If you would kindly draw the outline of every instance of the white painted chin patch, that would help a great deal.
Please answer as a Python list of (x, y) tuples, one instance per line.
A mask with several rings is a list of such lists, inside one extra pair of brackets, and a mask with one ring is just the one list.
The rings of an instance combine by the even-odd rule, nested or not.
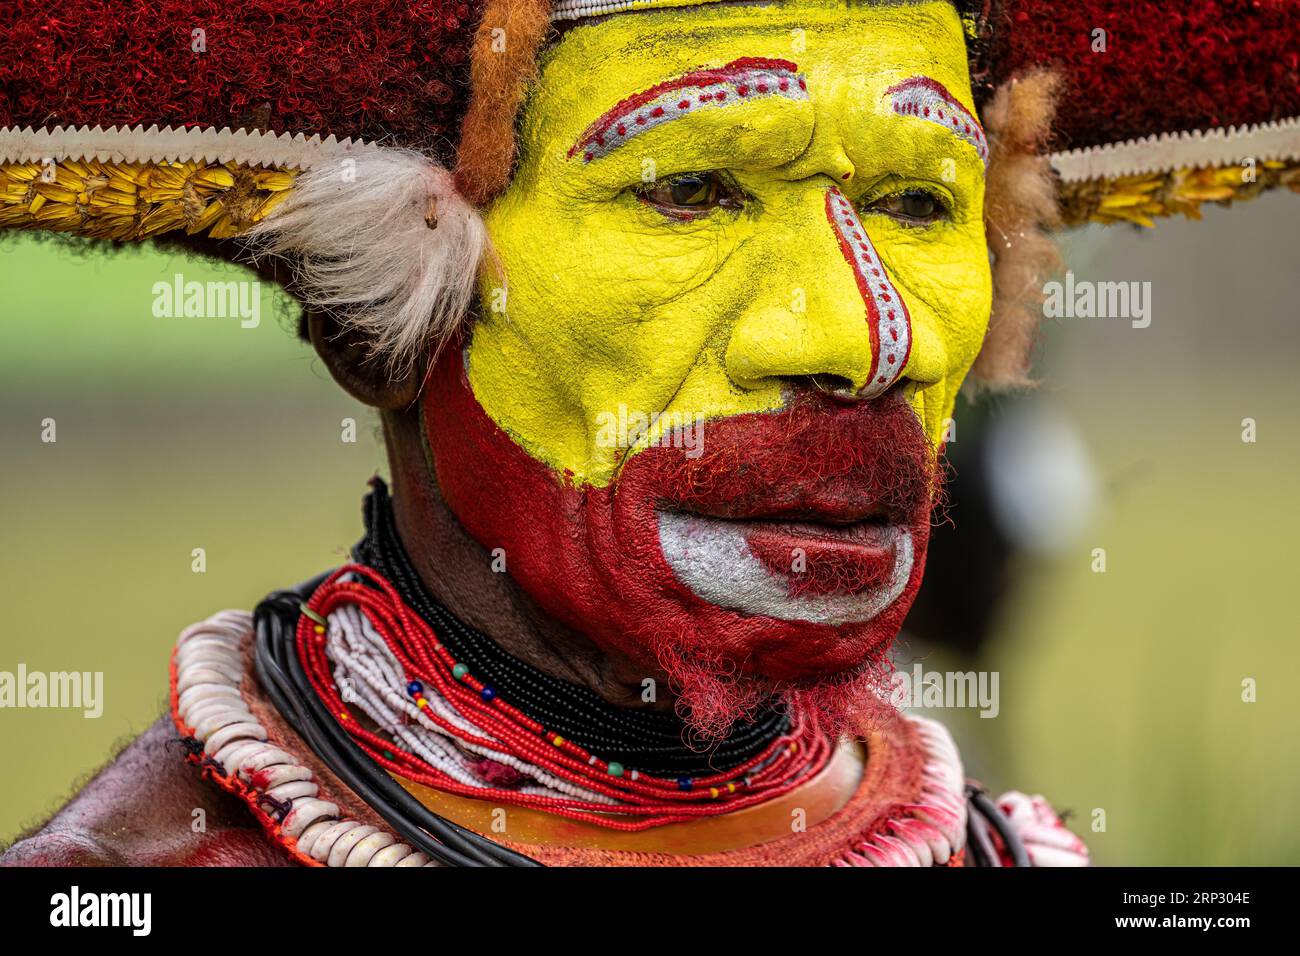
[(834, 626), (871, 621), (903, 593), (911, 574), (915, 551), (909, 530), (893, 527), (895, 563), (888, 581), (883, 587), (857, 594), (791, 596), (788, 577), (773, 571), (752, 554), (741, 530), (732, 522), (682, 513), (659, 512), (659, 538), (662, 551), (675, 576), (700, 598), (720, 607), (781, 620)]

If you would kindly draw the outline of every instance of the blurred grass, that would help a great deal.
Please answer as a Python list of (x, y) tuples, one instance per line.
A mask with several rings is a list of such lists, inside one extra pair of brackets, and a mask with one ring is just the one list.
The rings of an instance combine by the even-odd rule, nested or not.
[[(1300, 435), (1293, 425), (1300, 394), (1295, 365), (1300, 346), (1294, 303), (1300, 298), (1300, 244), (1295, 243), (1296, 196), (1281, 193), (1232, 209), (1207, 208), (1204, 222), (1162, 221), (1155, 231), (1091, 229), (1072, 235), (1065, 254), (1078, 280), (1150, 281), (1154, 314), (1150, 328), (1137, 330), (1121, 319), (1048, 323), (1041, 396), (1061, 406), (1084, 436), (1103, 487), (1102, 502), (1087, 532), (1058, 560), (1023, 561), (1017, 599), (978, 666), (1001, 671), (1001, 719), (958, 721), (958, 738), (990, 785), (1043, 792), (1059, 807), (1070, 808), (1097, 861), (1104, 864), (1293, 865), (1300, 863), (1300, 838), (1290, 814), (1300, 802), (1300, 650), (1295, 605), (1300, 514), (1294, 503), (1295, 476), (1300, 469)], [(1106, 574), (1091, 571), (1093, 548), (1106, 548)], [(1242, 442), (1244, 418), (1257, 421), (1257, 442)], [(1241, 700), (1246, 678), (1257, 682), (1256, 703)], [(1105, 811), (1105, 832), (1091, 829), (1096, 809)]]
[[(247, 279), (241, 270), (152, 253), (76, 256), (60, 244), (11, 239), (0, 245), (0, 442), (6, 467), (0, 472), (0, 576), (8, 615), (0, 646), (0, 669), (104, 671), (105, 715), (91, 721), (70, 710), (0, 710), (0, 752), (9, 771), (0, 785), (0, 839), (7, 839), (57, 806), (75, 778), (103, 763), (114, 740), (143, 729), (164, 710), (169, 650), (181, 628), (224, 607), (250, 608), (268, 592), (337, 565), (361, 531), (360, 504), (366, 481), (384, 462), (375, 416), (346, 396), (292, 333), (292, 309), (265, 290), (260, 328), (242, 330), (237, 319), (158, 319), (151, 314), (152, 284), (182, 271), (187, 280)], [(341, 442), (342, 418), (357, 419), (357, 443)], [(56, 419), (57, 443), (41, 443), (41, 420)], [(207, 572), (193, 574), (191, 551), (206, 550)]]
[[(996, 739), (1002, 782), (1048, 793), (1058, 805), (1072, 808), (1098, 862), (1229, 865), (1300, 863), (1300, 837), (1287, 811), (1300, 803), (1300, 700), (1294, 692), (1300, 657), (1294, 621), (1295, 542), (1300, 536), (1300, 520), (1288, 499), (1300, 458), (1296, 441), (1276, 432), (1255, 446), (1240, 442), (1240, 415), (1221, 414), (1212, 438), (1204, 420), (1168, 416), (1169, 426), (1150, 439), (1130, 432), (1092, 438), (1097, 458), (1125, 476), (1111, 484), (1107, 505), (1075, 553), (1060, 563), (1028, 567), (1022, 596), (1008, 617), (1004, 642), (989, 650), (985, 665), (1002, 670), (1003, 713)], [(1107, 573), (1092, 573), (1090, 550), (1106, 548)], [(1105, 811), (1106, 832), (1089, 832), (1095, 807)], [(1258, 685), (1254, 704), (1241, 699), (1246, 678)]]
[[(1000, 640), (978, 665), (1001, 672), (1002, 714), (996, 721), (946, 713), (973, 771), (994, 786), (1042, 792), (1072, 810), (1099, 863), (1300, 863), (1300, 845), (1288, 811), (1300, 802), (1300, 700), (1294, 692), (1300, 661), (1293, 607), (1297, 516), (1291, 502), (1300, 446), (1289, 421), (1297, 405), (1293, 310), (1251, 323), (1212, 297), (1241, 304), (1244, 287), (1277, 288), (1283, 302), (1295, 302), (1299, 270), (1251, 275), (1249, 262), (1227, 263), (1243, 237), (1192, 224), (1196, 254), (1156, 280), (1161, 293), (1154, 327), (1140, 336), (1112, 323), (1052, 330), (1050, 390), (1081, 426), (1107, 488), (1104, 506), (1078, 549), (1056, 561), (1028, 563)], [(150, 286), (181, 270), (189, 280), (242, 274), (155, 253), (72, 257), (59, 245), (12, 239), (0, 246), (0, 441), (6, 467), (0, 473), (0, 572), (8, 620), (0, 641), (0, 669), (104, 670), (108, 705), (99, 721), (57, 711), (0, 711), (0, 754), (8, 771), (0, 789), (0, 840), (53, 809), (78, 776), (103, 762), (112, 740), (145, 727), (163, 708), (168, 650), (181, 627), (224, 607), (249, 608), (267, 592), (335, 565), (359, 533), (363, 483), (384, 461), (371, 415), (344, 396), (290, 331), (293, 310), (268, 298), (259, 329), (241, 329), (234, 319), (154, 319)], [(1145, 261), (1121, 240), (1101, 276), (1133, 279), (1122, 264)], [(1260, 443), (1240, 443), (1240, 418), (1259, 417)], [(1107, 548), (1108, 572), (1098, 576), (1089, 569), (1092, 547)], [(338, 440), (344, 415), (360, 423), (358, 444)], [(58, 421), (58, 444), (40, 443), (40, 420)], [(1259, 702), (1241, 703), (1241, 679), (1258, 680)], [(189, 570), (194, 547), (207, 549), (207, 574)], [(1106, 810), (1106, 832), (1089, 832), (1093, 808)], [(1228, 362), (1220, 338), (1245, 348)], [(1188, 287), (1181, 302), (1164, 292), (1178, 282)]]

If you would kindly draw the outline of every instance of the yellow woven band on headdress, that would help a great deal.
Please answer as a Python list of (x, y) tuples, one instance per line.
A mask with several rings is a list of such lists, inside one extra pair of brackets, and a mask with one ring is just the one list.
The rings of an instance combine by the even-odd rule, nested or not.
[(288, 196), (300, 171), (326, 164), (343, 164), (367, 154), (375, 147), (362, 142), (254, 131), (207, 128), (136, 127), (0, 128), (0, 228), (44, 229), (113, 240), (138, 240), (176, 230), (223, 239), (239, 235), (263, 220)]
[(262, 220), (288, 196), (297, 171), (251, 168), (234, 162), (210, 163), (205, 161), (132, 163), (64, 159), (54, 163), (0, 163), (0, 228), (43, 229), (96, 238), (126, 241), (139, 240), (177, 230), (219, 238), (235, 237)]
[(1068, 225), (1096, 222), (1104, 224), (1130, 223), (1153, 228), (1156, 218), (1180, 214), (1192, 219), (1201, 219), (1201, 203), (1212, 202), (1225, 205), (1254, 198), (1269, 189), (1281, 186), (1300, 193), (1300, 160), (1265, 160), (1252, 167), (1238, 164), (1223, 167), (1185, 168), (1169, 172), (1153, 172), (1113, 178), (1064, 183), (1061, 189), (1062, 220)]
[(1128, 222), (1150, 227), (1157, 217), (1179, 214), (1198, 219), (1202, 202), (1226, 204), (1252, 198), (1269, 189), (1283, 186), (1300, 192), (1300, 119), (1295, 118), (1250, 126), (1176, 132), (1055, 154), (1049, 159), (1060, 180), (1062, 214), (1066, 224)]

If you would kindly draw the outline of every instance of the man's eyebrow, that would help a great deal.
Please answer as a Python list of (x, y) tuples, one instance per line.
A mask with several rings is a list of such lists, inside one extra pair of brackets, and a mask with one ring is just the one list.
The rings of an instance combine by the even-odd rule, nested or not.
[(571, 158), (580, 155), (585, 164), (604, 157), (641, 133), (705, 109), (713, 109), (765, 97), (779, 97), (794, 100), (808, 100), (807, 85), (796, 64), (785, 60), (750, 57), (739, 59), (720, 67), (696, 69), (624, 99), (589, 126), (567, 154)]
[(917, 76), (903, 81), (887, 89), (884, 94), (889, 97), (894, 112), (901, 115), (912, 116), (941, 126), (973, 147), (987, 168), (989, 149), (984, 131), (979, 122), (942, 83), (929, 77)]

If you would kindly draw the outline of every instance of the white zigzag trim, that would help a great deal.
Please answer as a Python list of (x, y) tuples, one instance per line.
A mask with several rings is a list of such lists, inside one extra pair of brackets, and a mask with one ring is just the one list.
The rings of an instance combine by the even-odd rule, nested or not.
[(365, 141), (310, 135), (195, 127), (190, 129), (139, 125), (132, 127), (59, 127), (42, 129), (10, 127), (0, 129), (0, 163), (38, 163), (68, 159), (136, 163), (172, 161), (199, 161), (306, 170), (321, 164), (376, 151), (381, 148)]
[(657, 8), (695, 6), (719, 2), (721, 0), (555, 0), (552, 6), (551, 21), (577, 20), (586, 17), (602, 16), (625, 12), (633, 12)]
[(1166, 133), (1122, 142), (1051, 154), (1049, 161), (1061, 180), (1067, 183), (1110, 179), (1122, 176), (1172, 171), (1184, 168), (1222, 167), (1239, 163), (1252, 158), (1258, 161), (1300, 159), (1300, 116), (1283, 120), (1246, 126)]
[(246, 612), (228, 610), (187, 628), (178, 638), (176, 649), (178, 717), (204, 745), (204, 754), (217, 762), (224, 773), (237, 776), (252, 790), (291, 808), (280, 822), (281, 833), (303, 854), (329, 867), (414, 867), (438, 865), (424, 853), (413, 849), (391, 833), (342, 815), (338, 805), (318, 798), (319, 788), (310, 769), (269, 737), (268, 731), (257, 721), (242, 694), (244, 644), (253, 638), (252, 616)]

